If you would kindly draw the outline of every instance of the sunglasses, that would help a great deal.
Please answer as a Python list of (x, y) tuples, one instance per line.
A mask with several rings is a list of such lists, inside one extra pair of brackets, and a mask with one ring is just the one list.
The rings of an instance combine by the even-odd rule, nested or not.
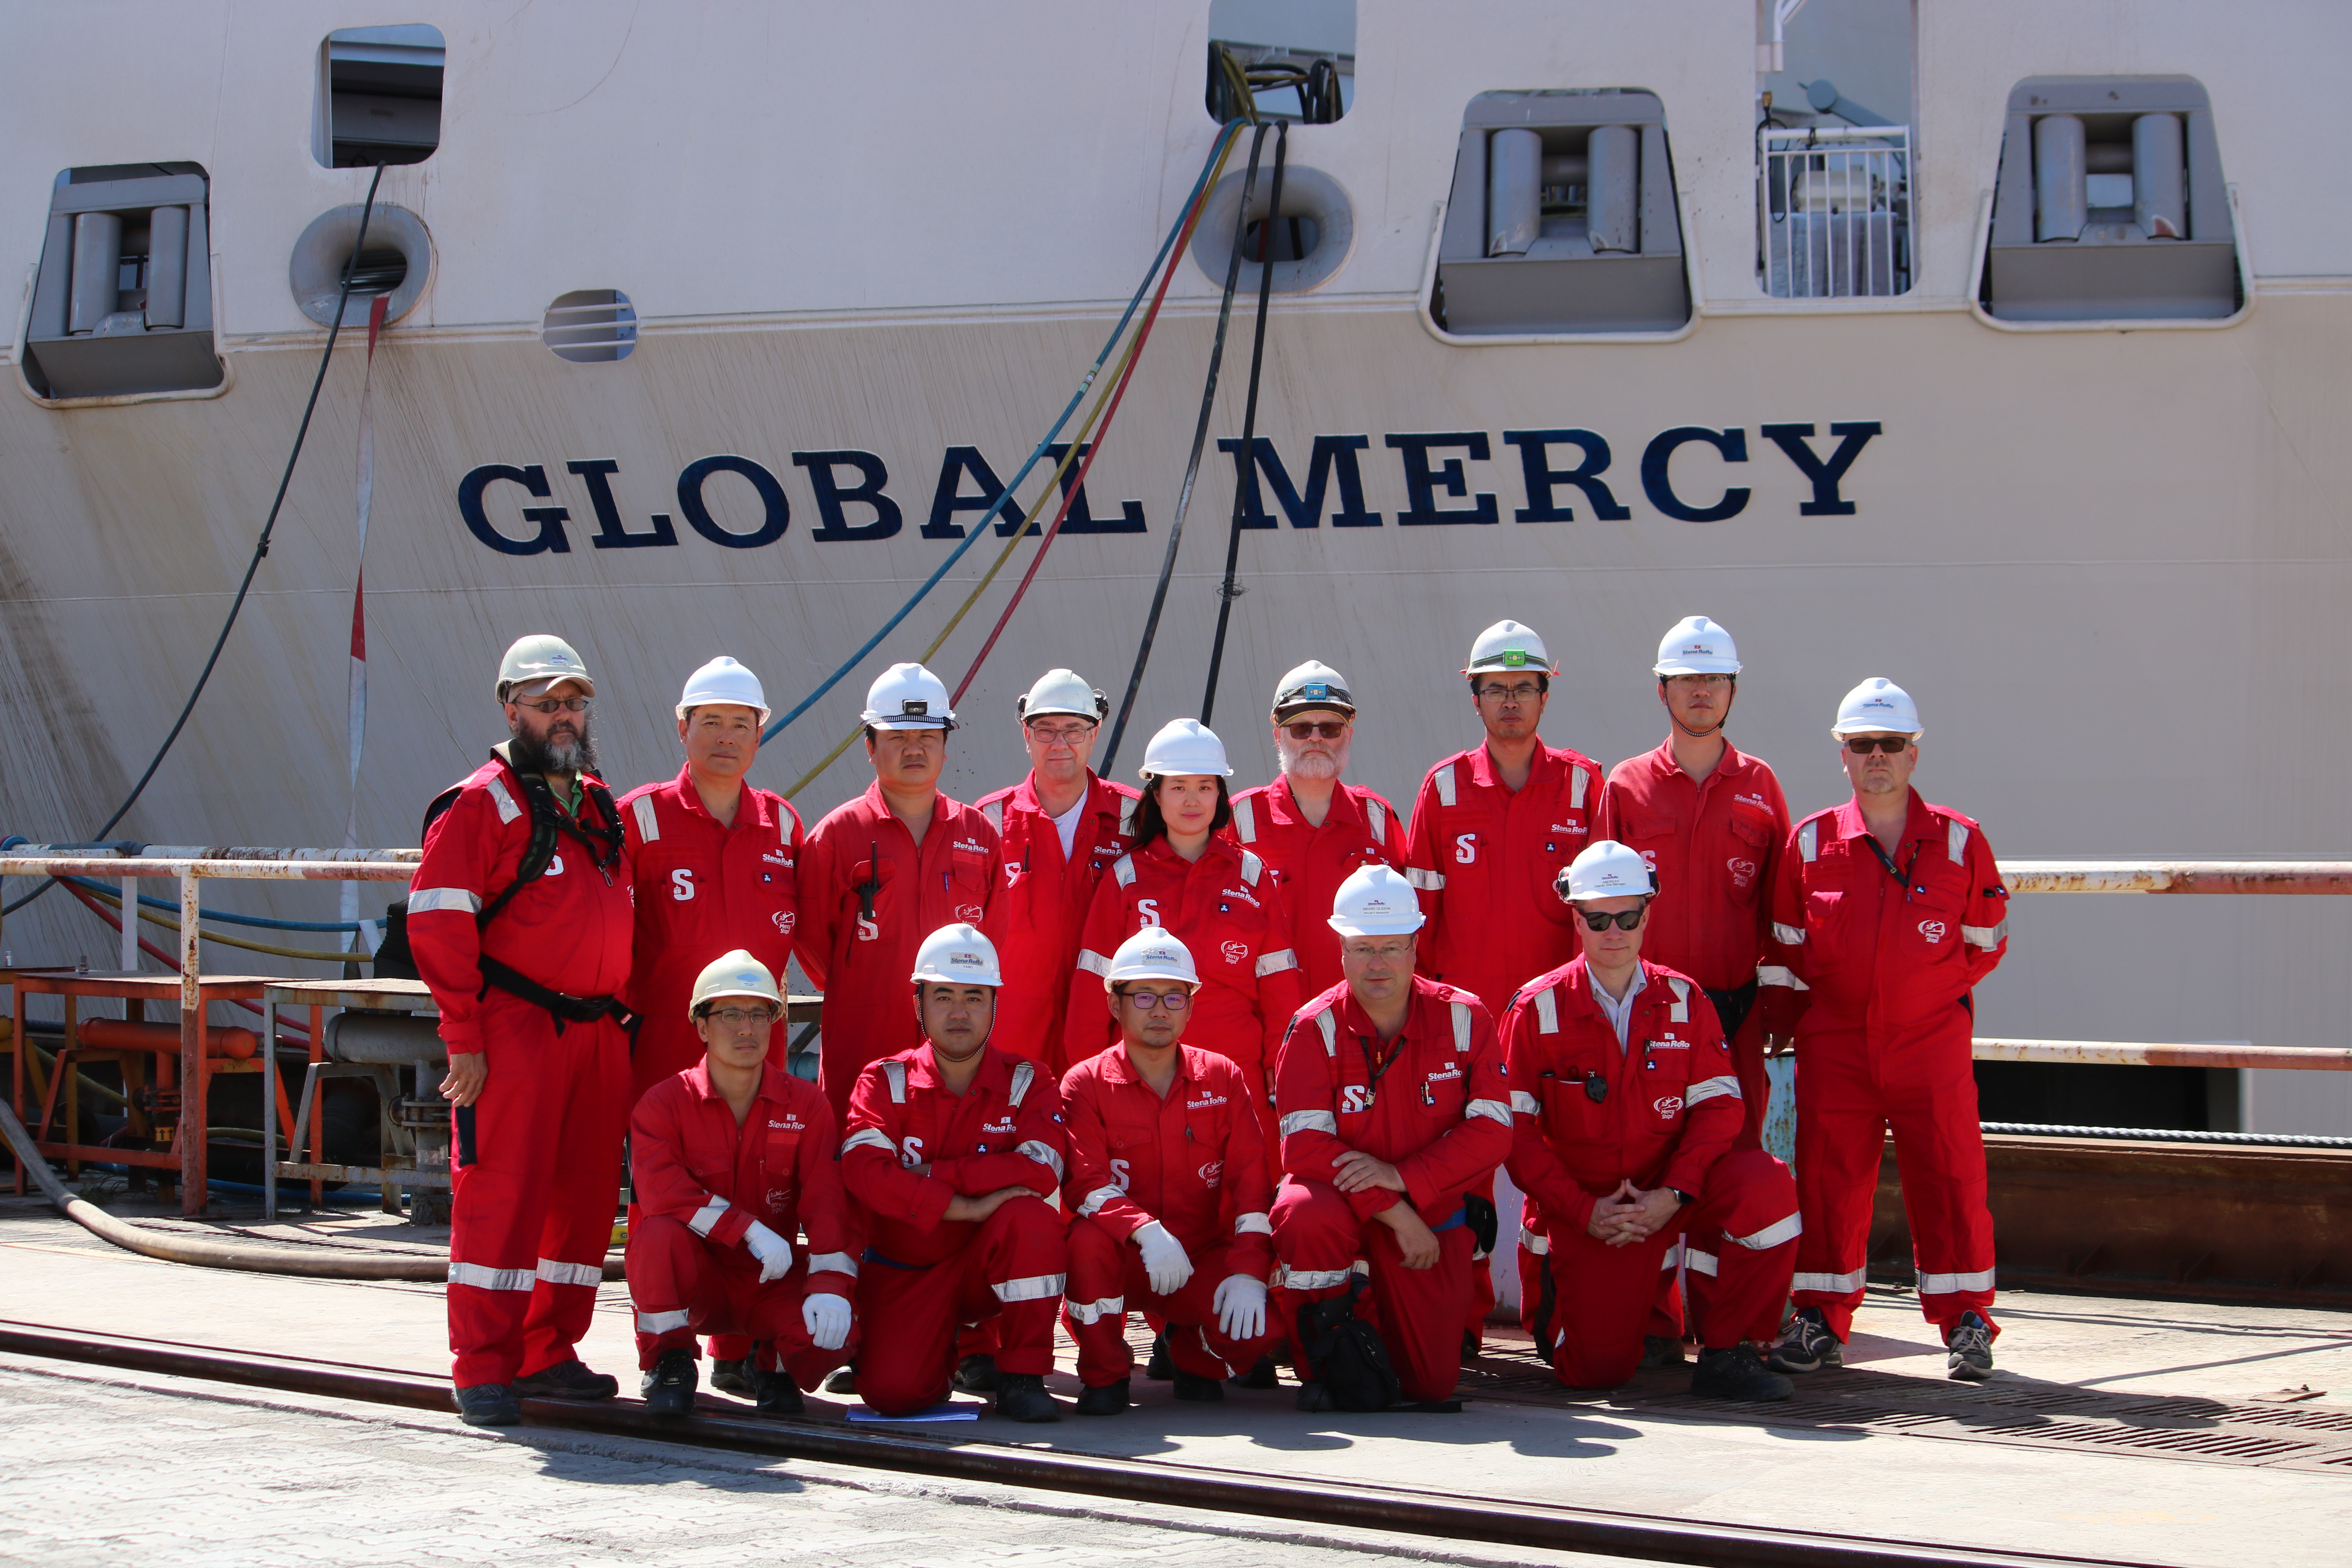
[(576, 713), (584, 712), (590, 707), (591, 698), (575, 696), (565, 699), (551, 699), (534, 700), (515, 700), (519, 706), (535, 710), (545, 716), (562, 710)]
[(1606, 931), (1613, 924), (1618, 930), (1631, 931), (1638, 928), (1646, 911), (1646, 902), (1640, 907), (1612, 914), (1583, 910), (1579, 911), (1588, 930), (1596, 932)]
[(1327, 740), (1338, 740), (1348, 728), (1347, 721), (1299, 721), (1286, 724), (1284, 728), (1291, 739), (1301, 742), (1313, 738)]
[(1149, 1011), (1163, 1007), (1171, 1012), (1182, 1012), (1189, 1006), (1190, 995), (1189, 992), (1172, 991), (1162, 994), (1147, 991), (1130, 991), (1120, 994), (1125, 999), (1142, 1010)]
[(1899, 754), (1914, 744), (1911, 737), (1895, 735), (1875, 737), (1863, 736), (1846, 738), (1845, 746), (1848, 751), (1859, 755), (1867, 755), (1875, 751), (1891, 755)]

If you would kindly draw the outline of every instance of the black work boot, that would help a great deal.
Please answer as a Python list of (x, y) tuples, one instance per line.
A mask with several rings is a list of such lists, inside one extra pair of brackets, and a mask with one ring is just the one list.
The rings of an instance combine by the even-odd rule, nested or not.
[(1992, 1336), (1990, 1325), (1974, 1310), (1965, 1313), (1948, 1336), (1948, 1375), (1951, 1379), (1974, 1382), (1986, 1380), (1993, 1370)]
[(498, 1426), (520, 1424), (523, 1418), (520, 1404), (510, 1386), (502, 1383), (455, 1387), (455, 1397), (461, 1418), (466, 1424), (479, 1426)]
[(1460, 1357), (1464, 1362), (1478, 1359), (1484, 1346), (1482, 1337), (1477, 1331), (1465, 1327), (1463, 1333), (1460, 1347)]
[(1001, 1373), (996, 1376), (994, 1406), (998, 1415), (1017, 1422), (1033, 1423), (1058, 1422), (1061, 1417), (1061, 1405), (1046, 1392), (1041, 1373)]
[(854, 1363), (837, 1369), (826, 1376), (821, 1386), (823, 1391), (828, 1394), (839, 1395), (856, 1394), (856, 1368)]
[(952, 1388), (961, 1392), (979, 1394), (995, 1393), (1001, 1387), (1001, 1374), (993, 1356), (986, 1353), (977, 1353), (962, 1357), (952, 1377)]
[(750, 1358), (736, 1360), (713, 1358), (710, 1387), (715, 1391), (744, 1398), (756, 1398), (756, 1380)]
[(1706, 1348), (1700, 1352), (1690, 1385), (1693, 1395), (1755, 1403), (1769, 1403), (1790, 1399), (1794, 1390), (1790, 1379), (1767, 1369), (1754, 1347), (1742, 1343), (1724, 1348)]
[(514, 1386), (518, 1397), (591, 1400), (613, 1398), (618, 1394), (619, 1381), (611, 1375), (595, 1373), (575, 1357), (520, 1378)]
[(1155, 1338), (1143, 1375), (1150, 1381), (1161, 1382), (1171, 1381), (1175, 1375), (1175, 1368), (1168, 1347), (1166, 1331), (1162, 1330)]
[(1216, 1378), (1194, 1374), (1179, 1368), (1173, 1377), (1173, 1397), (1180, 1402), (1199, 1403), (1220, 1403), (1223, 1396), (1223, 1382)]
[(1768, 1357), (1770, 1370), (1780, 1373), (1805, 1373), (1843, 1366), (1843, 1343), (1827, 1327), (1824, 1314), (1820, 1307), (1809, 1306), (1798, 1310), (1791, 1317)]
[(1276, 1364), (1271, 1357), (1260, 1357), (1248, 1372), (1233, 1380), (1238, 1386), (1260, 1390), (1276, 1388), (1278, 1384), (1278, 1375)]
[(803, 1395), (793, 1378), (786, 1372), (754, 1369), (751, 1377), (755, 1415), (773, 1418), (797, 1416), (806, 1413)]
[(1296, 1400), (1296, 1407), (1300, 1413), (1318, 1414), (1336, 1410), (1337, 1406), (1328, 1391), (1320, 1381), (1306, 1381), (1300, 1385)]
[(1643, 1347), (1639, 1364), (1640, 1370), (1653, 1370), (1668, 1367), (1680, 1367), (1685, 1362), (1683, 1344), (1679, 1338), (1654, 1335), (1644, 1335)]
[(693, 1353), (683, 1348), (662, 1351), (654, 1368), (641, 1375), (641, 1391), (647, 1415), (672, 1417), (684, 1415), (693, 1411), (698, 1373)]
[(1075, 1405), (1076, 1412), (1081, 1415), (1100, 1416), (1119, 1414), (1130, 1407), (1131, 1379), (1122, 1378), (1114, 1383), (1085, 1388)]

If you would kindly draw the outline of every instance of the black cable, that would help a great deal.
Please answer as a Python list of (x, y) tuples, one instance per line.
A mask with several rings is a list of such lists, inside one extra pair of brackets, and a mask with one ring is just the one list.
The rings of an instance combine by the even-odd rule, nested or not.
[(1204, 728), (1210, 725), (1233, 602), (1237, 594), (1235, 581), (1245, 499), (1255, 490), (1255, 426), (1270, 301), (1272, 269), (1272, 237), (1278, 223), (1286, 164), (1287, 121), (1277, 129), (1276, 157), (1267, 213), (1260, 226), (1259, 259), (1261, 280), (1237, 478), (1218, 616), (1200, 720)]
[(1262, 122), (1255, 128), (1250, 162), (1237, 213), (1229, 264), (1195, 434), (1155, 590), (1119, 711), (1099, 765), (1100, 773), (1109, 774), (1135, 704), (1166, 600), (1184, 523), (1205, 446), (1242, 260), (1247, 215), (1258, 174), (1262, 147), (1267, 127)]
[[(384, 166), (379, 163), (370, 184), (352, 255), (343, 270), (338, 307), (296, 437), (274, 499), (233, 603), (191, 693), (173, 725), (134, 787), (100, 828), (87, 837), (92, 841), (103, 839), (138, 801), (186, 724), (215, 667), (268, 549), (310, 427), (356, 278), (361, 254)], [(16, 911), (43, 894), (56, 880), (49, 878), (19, 900), (0, 908), (0, 916)]]

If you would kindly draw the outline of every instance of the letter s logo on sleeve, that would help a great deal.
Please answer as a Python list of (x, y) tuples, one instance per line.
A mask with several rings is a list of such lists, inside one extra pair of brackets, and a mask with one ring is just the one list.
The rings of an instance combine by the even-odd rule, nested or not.
[(1341, 1089), (1340, 1110), (1343, 1114), (1360, 1114), (1370, 1110), (1371, 1103), (1371, 1089), (1366, 1085), (1344, 1085)]
[(922, 1138), (909, 1137), (902, 1141), (901, 1156), (902, 1166), (911, 1169), (923, 1163), (922, 1148)]
[(1130, 1191), (1131, 1163), (1125, 1159), (1114, 1158), (1109, 1162), (1113, 1174), (1113, 1180), (1122, 1193)]
[(1156, 899), (1142, 899), (1136, 901), (1140, 924), (1158, 928), (1162, 923), (1159, 915)]
[(1475, 863), (1476, 857), (1476, 833), (1459, 834), (1455, 841), (1455, 858), (1458, 865), (1468, 865)]
[(690, 868), (679, 868), (672, 870), (670, 875), (673, 901), (689, 901), (697, 895)]

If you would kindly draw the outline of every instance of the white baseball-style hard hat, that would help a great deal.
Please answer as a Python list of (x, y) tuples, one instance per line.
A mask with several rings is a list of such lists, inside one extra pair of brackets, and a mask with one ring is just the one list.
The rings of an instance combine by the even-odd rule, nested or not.
[(1883, 678), (1870, 678), (1853, 689), (1842, 700), (1832, 731), (1832, 737), (1842, 739), (1853, 733), (1882, 732), (1908, 733), (1916, 740), (1925, 732), (1915, 703), (1907, 692)]
[(761, 728), (768, 723), (771, 712), (758, 677), (730, 656), (719, 656), (696, 669), (687, 680), (675, 715), (682, 721), (692, 708), (699, 705), (719, 704), (747, 707), (757, 710)]
[(1413, 933), (1425, 922), (1417, 896), (1409, 880), (1384, 863), (1358, 868), (1339, 887), (1328, 923), (1344, 938)]
[(871, 685), (861, 721), (866, 727), (877, 730), (937, 728), (945, 730), (956, 727), (946, 686), (922, 665), (904, 661), (889, 668)]
[(1211, 775), (1231, 778), (1233, 772), (1219, 737), (1196, 719), (1172, 720), (1155, 733), (1149, 743), (1138, 774), (1146, 781), (1167, 775)]
[(494, 694), (502, 701), (520, 695), (532, 695), (558, 679), (577, 682), (587, 695), (593, 696), (594, 684), (578, 653), (562, 638), (544, 633), (520, 637), (509, 647), (501, 660)]
[(1485, 671), (1528, 668), (1548, 675), (1558, 673), (1540, 637), (1529, 627), (1507, 618), (1495, 624), (1478, 635), (1464, 675), (1475, 675)]
[(1344, 677), (1331, 667), (1311, 659), (1289, 670), (1277, 684), (1272, 711), (1274, 721), (1282, 722), (1297, 713), (1316, 710), (1328, 710), (1353, 717), (1357, 710)]
[(1677, 623), (1662, 639), (1654, 673), (1662, 678), (1682, 675), (1717, 674), (1734, 675), (1740, 673), (1741, 666), (1734, 641), (1727, 631), (1704, 616), (1691, 616)]
[(1049, 669), (1016, 704), (1017, 714), (1024, 722), (1042, 715), (1066, 715), (1079, 717), (1098, 723), (1108, 711), (1108, 700), (1103, 693), (1066, 668)]
[(910, 980), (918, 984), (929, 983), (1001, 987), (1003, 983), (997, 951), (990, 939), (971, 923), (958, 922), (933, 931), (919, 945)]
[(724, 954), (702, 969), (694, 984), (689, 1000), (689, 1017), (697, 1016), (705, 1004), (723, 997), (750, 997), (763, 1000), (781, 1009), (784, 1004), (776, 982), (765, 966), (748, 951), (739, 949)]
[(1172, 933), (1160, 927), (1144, 927), (1125, 940), (1113, 955), (1103, 978), (1107, 993), (1123, 983), (1139, 980), (1177, 981), (1196, 991), (1200, 985), (1197, 969), (1188, 947)]
[(1566, 888), (1562, 897), (1568, 902), (1631, 896), (1648, 896), (1654, 892), (1654, 879), (1650, 866), (1640, 853), (1615, 840), (1598, 840), (1588, 845), (1571, 862), (1565, 874)]

